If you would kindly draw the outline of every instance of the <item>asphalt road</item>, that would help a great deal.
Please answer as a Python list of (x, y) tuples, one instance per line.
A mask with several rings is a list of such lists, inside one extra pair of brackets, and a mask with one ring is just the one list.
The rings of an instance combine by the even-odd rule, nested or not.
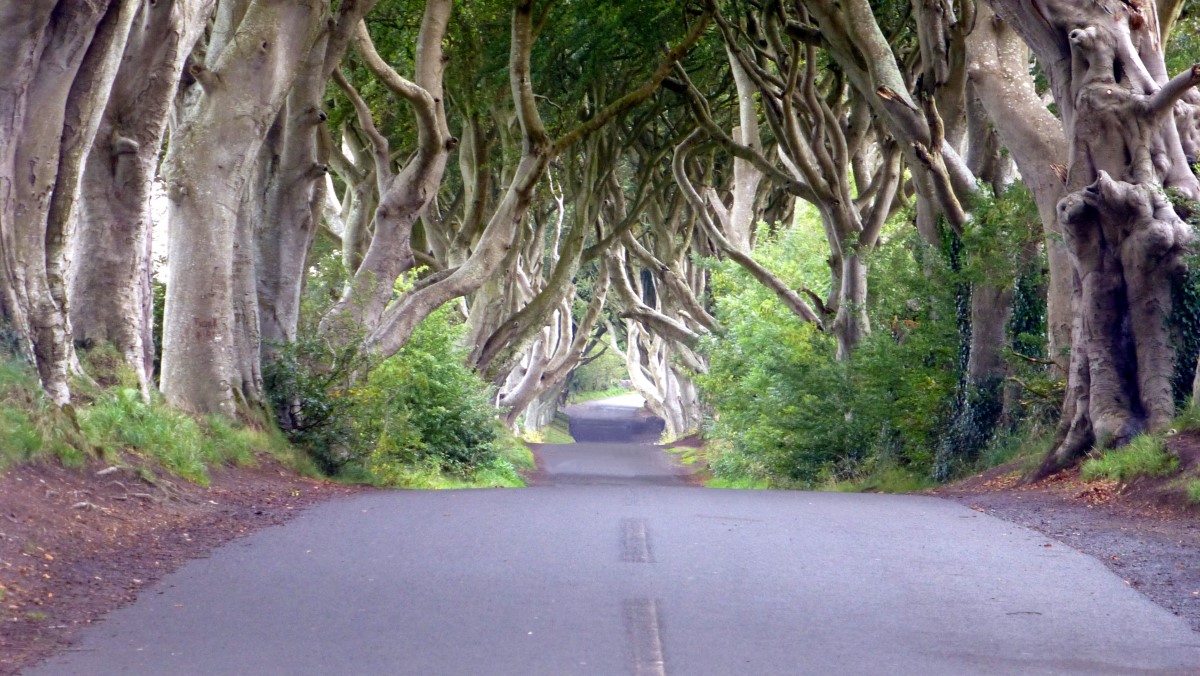
[[(1134, 591), (1096, 561), (1053, 540), (950, 502), (926, 497), (702, 489), (683, 484), (682, 471), (652, 446), (600, 440), (541, 448), (542, 485), (530, 489), (375, 493), (318, 506), (288, 524), (230, 544), (176, 572), (87, 633), (75, 648), (26, 673), (30, 676), (112, 674), (182, 675), (331, 674), (584, 674), (652, 676), (667, 674), (1200, 674), (1200, 638), (1180, 620)], [(612, 421), (631, 415), (610, 407), (595, 414)]]

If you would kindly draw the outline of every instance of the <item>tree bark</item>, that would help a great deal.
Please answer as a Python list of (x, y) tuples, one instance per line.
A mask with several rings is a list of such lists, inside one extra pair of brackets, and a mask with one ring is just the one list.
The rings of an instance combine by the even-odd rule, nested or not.
[(0, 62), (6, 65), (0, 77), (0, 239), (3, 256), (3, 313), (18, 338), (20, 350), (35, 363), (43, 387), (51, 401), (62, 406), (70, 402), (69, 377), (73, 358), (65, 283), (67, 233), (74, 216), (83, 161), (95, 135), (138, 4), (132, 0), (81, 3), (43, 1), (6, 3), (0, 10), (0, 25), (7, 27), (0, 41)]
[(1047, 0), (1037, 10), (1014, 0), (993, 0), (993, 9), (1020, 33), (1046, 68), (1071, 146), (1065, 196), (1058, 204), (1058, 217), (1072, 261), (1075, 313), (1071, 361), (1064, 415), (1056, 444), (1032, 478), (1040, 478), (1071, 464), (1094, 445), (1119, 446), (1143, 431), (1161, 431), (1175, 413), (1172, 392), (1173, 355), (1166, 321), (1171, 309), (1170, 280), (1182, 268), (1182, 254), (1192, 235), (1189, 227), (1174, 213), (1162, 189), (1172, 187), (1194, 200), (1200, 193), (1200, 186), (1187, 165), (1172, 111), (1175, 103), (1200, 81), (1200, 64), (1169, 81), (1165, 72), (1154, 2), (1134, 4), (1103, 0), (1087, 5)]
[(123, 58), (83, 171), (78, 222), (70, 241), (71, 261), (67, 276), (70, 317), (76, 344), (85, 348), (105, 343), (113, 344), (134, 372), (144, 393), (152, 389), (154, 350), (152, 335), (151, 252), (152, 221), (150, 199), (162, 140), (183, 67), (215, 4), (215, 0), (170, 0), (153, 4), (140, 4), (127, 41)]
[(196, 81), (187, 94), (180, 126), (173, 133), (163, 169), (169, 203), (170, 234), (162, 364), (162, 391), (170, 404), (186, 411), (236, 416), (246, 386), (235, 346), (235, 303), (234, 248), (243, 199), (259, 150), (279, 112), (306, 55), (312, 49), (328, 7), (324, 0), (292, 0), (285, 2), (222, 0), (204, 64), (194, 63), (189, 72)]

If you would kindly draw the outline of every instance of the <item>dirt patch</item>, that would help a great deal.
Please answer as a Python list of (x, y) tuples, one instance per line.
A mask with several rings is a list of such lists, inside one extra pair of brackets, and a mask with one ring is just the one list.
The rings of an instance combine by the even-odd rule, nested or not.
[(94, 464), (82, 470), (68, 470), (50, 463), (18, 467), (0, 478), (0, 676), (9, 676), (69, 644), (80, 629), (99, 620), (108, 612), (134, 600), (139, 591), (191, 559), (198, 558), (219, 545), (262, 528), (283, 523), (309, 505), (365, 489), (299, 477), (273, 460), (263, 458), (257, 467), (218, 469), (209, 488), (131, 470)]
[(928, 493), (957, 501), (977, 510), (1040, 532), (1101, 561), (1129, 585), (1188, 622), (1194, 630), (1200, 631), (1200, 522), (1195, 511), (1166, 480), (1138, 481), (1123, 486), (1114, 481), (1081, 482), (1078, 470), (1064, 472), (1031, 486), (1019, 485), (1020, 473), (1004, 466)]

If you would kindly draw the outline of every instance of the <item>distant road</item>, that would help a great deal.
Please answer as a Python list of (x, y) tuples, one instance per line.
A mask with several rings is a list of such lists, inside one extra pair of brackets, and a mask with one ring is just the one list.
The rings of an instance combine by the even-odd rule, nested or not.
[(666, 674), (1200, 674), (1200, 638), (1180, 620), (1131, 589), (1096, 561), (1045, 537), (947, 501), (924, 497), (704, 489), (685, 485), (683, 471), (653, 445), (590, 440), (588, 429), (617, 429), (634, 418), (633, 408), (602, 402), (572, 410), (583, 436), (578, 445), (540, 446), (541, 485), (527, 489), (373, 493), (318, 506), (288, 524), (235, 542), (169, 576), (86, 634), (78, 646), (26, 674), (105, 675), (581, 674), (659, 676)]

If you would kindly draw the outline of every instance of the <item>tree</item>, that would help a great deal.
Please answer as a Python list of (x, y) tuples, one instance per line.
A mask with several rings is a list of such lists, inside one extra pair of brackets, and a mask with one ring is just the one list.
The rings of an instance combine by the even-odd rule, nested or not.
[(71, 264), (66, 274), (71, 326), (76, 344), (86, 348), (108, 343), (117, 348), (136, 375), (144, 393), (150, 393), (153, 364), (151, 269), (151, 193), (164, 134), (183, 66), (215, 5), (215, 0), (172, 0), (151, 4), (139, 3), (119, 68), (82, 171), (77, 222), (70, 240)]
[(19, 350), (36, 365), (44, 391), (60, 406), (70, 403), (69, 375), (73, 368), (66, 288), (66, 241), (76, 205), (77, 186), (87, 151), (91, 147), (139, 2), (129, 0), (80, 3), (41, 0), (6, 4), (0, 8), (0, 62), (7, 64), (0, 78), (0, 243), (3, 254), (2, 311), (18, 342)]
[(1165, 196), (1169, 188), (1194, 201), (1200, 196), (1200, 185), (1188, 165), (1173, 112), (1182, 97), (1200, 82), (1200, 64), (1169, 80), (1164, 63), (1156, 4), (1101, 1), (1085, 5), (1049, 0), (1032, 4), (995, 0), (993, 9), (1026, 40), (1045, 69), (1070, 147), (1064, 183), (1067, 194), (1058, 204), (1058, 216), (1071, 257), (1075, 316), (1068, 387), (1057, 443), (1035, 476), (1043, 476), (1073, 462), (1094, 445), (1121, 445), (1142, 431), (1162, 431), (1175, 413), (1171, 382), (1174, 358), (1166, 320), (1171, 308), (1170, 278), (1182, 270), (1182, 256), (1192, 234)]
[(257, 343), (249, 347), (238, 332), (253, 331), (257, 340), (257, 316), (242, 316), (240, 328), (234, 305), (254, 294), (253, 279), (238, 285), (235, 277), (237, 249), (253, 246), (244, 229), (238, 238), (243, 203), (254, 170), (256, 157), (328, 15), (327, 3), (314, 0), (221, 0), (203, 60), (189, 64), (187, 90), (182, 97), (180, 122), (173, 130), (162, 172), (166, 182), (170, 221), (169, 264), (164, 322), (161, 388), (168, 402), (184, 411), (236, 416), (240, 405), (261, 400), (261, 378), (257, 378)]

